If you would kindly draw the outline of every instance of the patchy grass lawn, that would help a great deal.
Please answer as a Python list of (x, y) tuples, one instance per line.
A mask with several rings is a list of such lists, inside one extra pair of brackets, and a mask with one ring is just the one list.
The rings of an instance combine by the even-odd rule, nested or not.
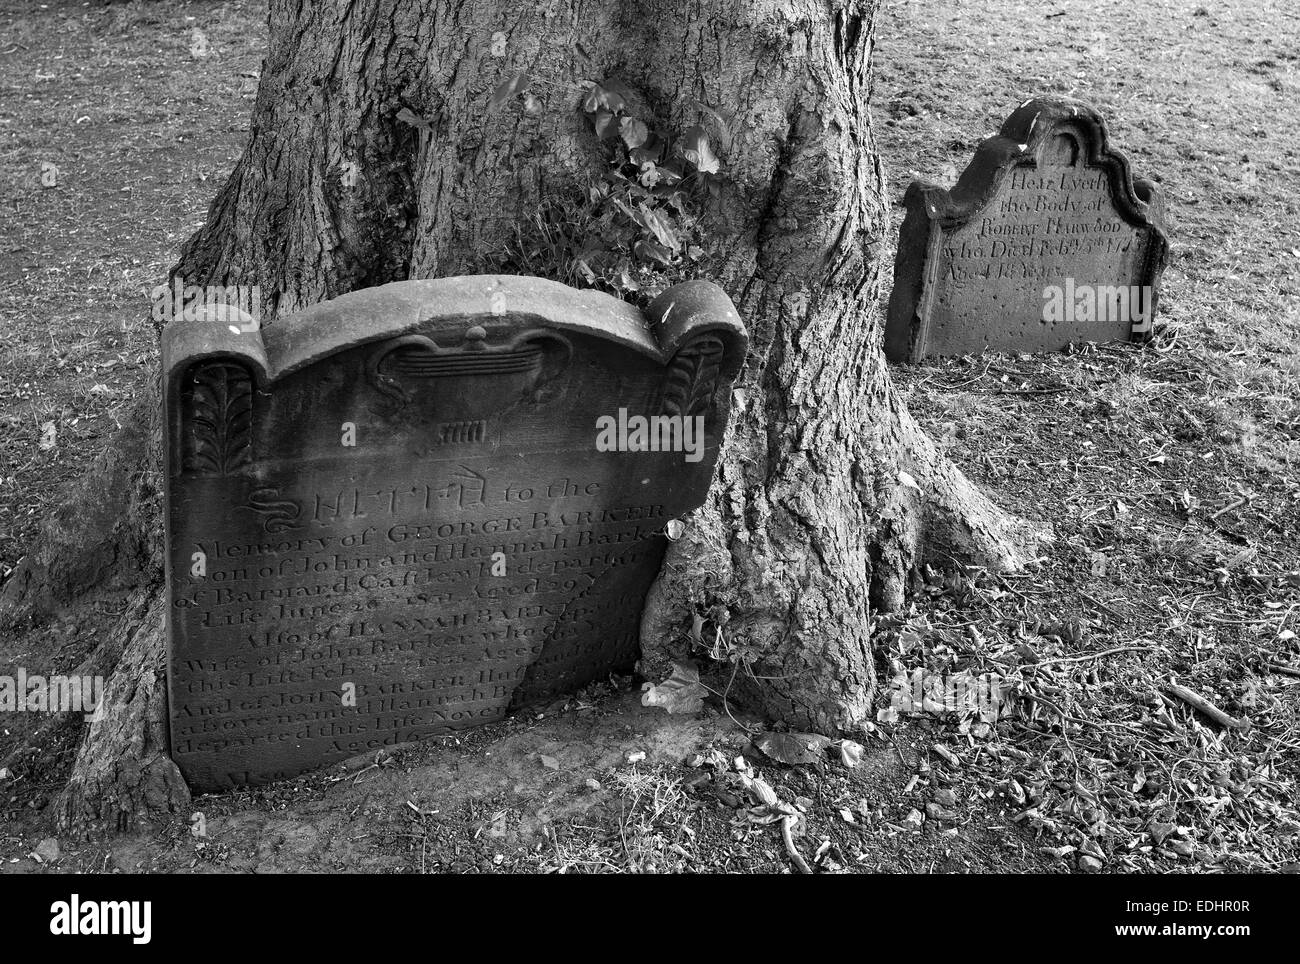
[[(0, 361), (0, 582), (12, 571), (63, 481), (78, 475), (107, 440), (135, 393), (142, 390), (156, 349), (148, 292), (166, 279), (182, 241), (201, 225), (215, 191), (242, 151), (265, 40), (264, 16), (258, 4), (183, 3), (170, 0), (109, 5), (65, 2), (37, 5), (21, 1), (0, 3), (0, 319), (5, 330)], [(197, 29), (209, 42), (205, 57), (191, 55)]]
[[(885, 711), (861, 766), (783, 767), (751, 749), (743, 726), (715, 709), (687, 720), (641, 709), (626, 685), (587, 692), (537, 714), (258, 790), (196, 800), (205, 836), (178, 821), (157, 833), (29, 856), (48, 833), (40, 813), (81, 724), (69, 725), (49, 759), (0, 779), (0, 869), (253, 870), (534, 871), (787, 870), (792, 862), (770, 810), (755, 806), (746, 780), (761, 779), (802, 816), (792, 840), (802, 857), (824, 870), (1235, 870), (1295, 868), (1300, 825), (1296, 812), (1300, 490), (1300, 210), (1300, 15), (1287, 2), (916, 0), (886, 3), (879, 20), (873, 111), (895, 201), (916, 175), (951, 184), (973, 149), (1026, 97), (1050, 92), (1097, 105), (1138, 173), (1164, 183), (1174, 249), (1152, 347), (1100, 346), (1058, 356), (991, 355), (899, 369), (899, 382), (912, 409), (948, 452), (1005, 506), (1053, 523), (1059, 538), (1023, 578), (934, 573), (908, 611), (880, 620), (882, 681), (920, 669), (953, 679), (996, 674), (1008, 691), (996, 719)], [(0, 581), (17, 561), (62, 480), (79, 474), (152, 371), (148, 289), (160, 282), (241, 148), (265, 39), (260, 3), (161, 3), (0, 5), (0, 312), (7, 334), (0, 360)], [(1162, 688), (1175, 680), (1251, 726), (1220, 728)], [(50, 639), (75, 664), (76, 628), (54, 625)], [(191, 55), (197, 28), (211, 45), (206, 57)], [(44, 162), (58, 167), (54, 186), (41, 184)]]
[[(967, 743), (963, 784), (1010, 789), (1020, 823), (1035, 828), (1048, 854), (1073, 867), (1088, 854), (1109, 869), (1257, 869), (1296, 865), (1300, 828), (1296, 810), (1300, 642), (1300, 293), (1300, 10), (1287, 3), (890, 3), (880, 26), (875, 112), (897, 202), (912, 176), (952, 183), (980, 138), (992, 134), (1021, 100), (1035, 94), (1066, 95), (1097, 105), (1137, 172), (1163, 183), (1173, 249), (1154, 346), (1094, 346), (1072, 355), (990, 355), (905, 368), (898, 377), (912, 411), (967, 471), (1009, 507), (1054, 524), (1057, 540), (1025, 578), (997, 581), (936, 579), (910, 614), (885, 626), (892, 672), (999, 673), (1018, 694), (997, 735), (1032, 754), (1030, 761), (999, 755), (987, 741)], [(1172, 680), (1252, 726), (1236, 732), (1211, 723), (1162, 687)]]

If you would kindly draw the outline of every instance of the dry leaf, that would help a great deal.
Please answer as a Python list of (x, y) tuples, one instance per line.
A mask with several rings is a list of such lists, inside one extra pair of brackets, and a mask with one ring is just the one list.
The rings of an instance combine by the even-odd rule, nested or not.
[(855, 768), (860, 764), (864, 750), (861, 744), (851, 740), (841, 740), (833, 745), (838, 750), (841, 763), (848, 768)]
[(669, 713), (695, 713), (702, 710), (704, 699), (708, 691), (700, 682), (698, 669), (691, 664), (674, 662), (672, 675), (658, 684), (644, 683), (641, 701), (643, 706), (661, 706)]
[(780, 733), (771, 732), (763, 734), (754, 740), (755, 746), (767, 756), (777, 761), (790, 766), (805, 765), (813, 765), (824, 762), (827, 748), (831, 746), (833, 742), (830, 738), (816, 734), (800, 733)]

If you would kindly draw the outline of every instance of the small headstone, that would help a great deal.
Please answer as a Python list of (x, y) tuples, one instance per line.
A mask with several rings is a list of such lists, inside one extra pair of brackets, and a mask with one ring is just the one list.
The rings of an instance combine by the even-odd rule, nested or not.
[(512, 709), (545, 702), (634, 665), (642, 606), (664, 556), (667, 523), (701, 504), (707, 493), (747, 339), (740, 318), (721, 288), (691, 281), (664, 292), (645, 314), (615, 298), (538, 279), (484, 276), (391, 284), (343, 296), (257, 331), (214, 321), (175, 322), (164, 331), (171, 752), (193, 789), (205, 791), (269, 781), (392, 745), (501, 719)]
[(1057, 351), (1073, 343), (1149, 339), (1167, 249), (1161, 192), (1154, 183), (1132, 177), (1126, 157), (1110, 147), (1104, 121), (1094, 109), (1062, 98), (1028, 100), (1008, 118), (998, 135), (984, 141), (952, 190), (917, 180), (907, 189), (885, 337), (886, 357), (895, 362), (992, 351)]

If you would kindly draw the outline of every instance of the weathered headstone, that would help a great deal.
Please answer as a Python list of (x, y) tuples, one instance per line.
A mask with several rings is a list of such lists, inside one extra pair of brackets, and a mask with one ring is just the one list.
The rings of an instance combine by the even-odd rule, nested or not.
[(1063, 99), (1046, 98), (1027, 101), (1008, 118), (998, 135), (984, 141), (952, 190), (917, 180), (906, 191), (885, 339), (885, 352), (891, 361), (918, 361), (926, 357), (975, 353), (987, 350), (1030, 351), (1061, 350), (1071, 343), (1148, 339), (1167, 252), (1162, 196), (1156, 184), (1132, 177), (1125, 156), (1110, 147), (1104, 121), (1092, 107)]
[(721, 289), (701, 281), (677, 285), (658, 298), (645, 315), (615, 298), (537, 279), (484, 276), (398, 283), (342, 296), (258, 331), (212, 322), (176, 322), (164, 334), (168, 499), (169, 684), (171, 752), (193, 789), (210, 790), (277, 779), (380, 747), (500, 719), (513, 708), (546, 701), (635, 663), (642, 606), (664, 553), (666, 523), (704, 501), (747, 341), (741, 320)]

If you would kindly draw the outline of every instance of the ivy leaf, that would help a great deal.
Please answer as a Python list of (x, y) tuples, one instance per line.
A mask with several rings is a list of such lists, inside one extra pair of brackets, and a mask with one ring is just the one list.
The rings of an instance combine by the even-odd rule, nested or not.
[(619, 265), (616, 277), (616, 282), (621, 289), (625, 291), (634, 292), (639, 291), (641, 287), (639, 283), (632, 275), (630, 271), (630, 263), (625, 260)]
[(644, 227), (648, 227), (641, 212), (632, 209), (618, 197), (613, 197), (612, 199), (615, 206), (630, 219), (639, 225)]
[(675, 253), (680, 247), (680, 242), (668, 218), (658, 211), (642, 203), (639, 207), (644, 219), (643, 223), (652, 232), (659, 243)]
[(634, 253), (643, 260), (654, 261), (667, 266), (672, 265), (671, 251), (655, 242), (644, 240), (638, 240), (634, 246)]
[(620, 122), (620, 133), (624, 142), (629, 149), (639, 148), (646, 143), (649, 135), (649, 129), (645, 123), (632, 117), (624, 117)]
[(701, 126), (695, 125), (685, 132), (682, 143), (683, 149), (683, 156), (701, 172), (707, 174), (716, 174), (720, 170), (721, 162), (713, 152), (708, 139), (708, 135)]
[(528, 86), (530, 79), (527, 71), (519, 70), (496, 88), (491, 100), (491, 108), (495, 110), (501, 108), (505, 102)]
[(664, 197), (674, 193), (676, 185), (680, 184), (682, 177), (678, 172), (668, 167), (653, 165), (648, 165), (646, 169), (653, 168), (656, 174), (653, 186), (657, 188), (655, 192), (657, 196)]
[(616, 119), (616, 115), (612, 112), (607, 110), (601, 110), (595, 114), (594, 122), (595, 131), (599, 139), (604, 140), (614, 135), (617, 130), (615, 123)]
[(607, 86), (595, 83), (584, 99), (583, 108), (588, 114), (593, 114), (602, 109), (615, 113), (625, 109), (625, 98)]
[(663, 151), (664, 141), (652, 132), (642, 145), (629, 150), (629, 159), (639, 167), (643, 167), (647, 164), (656, 163), (660, 161)]
[(660, 165), (660, 170), (674, 183), (681, 181), (684, 177), (684, 173), (681, 164), (675, 160), (672, 160)]

